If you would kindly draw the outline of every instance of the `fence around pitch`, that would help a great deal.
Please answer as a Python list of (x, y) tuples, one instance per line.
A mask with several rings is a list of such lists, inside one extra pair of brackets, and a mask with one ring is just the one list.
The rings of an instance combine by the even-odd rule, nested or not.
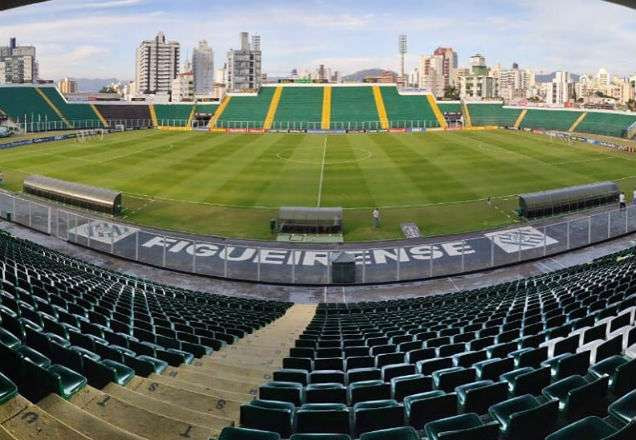
[[(95, 216), (86, 215), (57, 206), (52, 206), (0, 191), (0, 215), (14, 222), (73, 243), (130, 260), (163, 268), (202, 275), (268, 283), (325, 285), (332, 283), (333, 260), (342, 250), (295, 247), (285, 247), (267, 243), (257, 245), (219, 238), (195, 240), (187, 236), (165, 234)], [(614, 209), (561, 221), (510, 226), (502, 230), (483, 233), (471, 238), (376, 248), (360, 247), (348, 247), (344, 250), (355, 257), (355, 282), (361, 284), (381, 283), (425, 279), (485, 270), (548, 256), (600, 242), (636, 231), (636, 204), (623, 209)]]
[[(65, 130), (74, 129), (91, 129), (104, 128), (103, 123), (99, 120), (67, 120), (68, 125), (63, 121), (51, 121), (44, 118), (39, 118), (35, 117), (24, 120), (17, 120), (16, 122), (26, 133), (44, 132)], [(110, 119), (106, 121), (109, 128), (115, 128), (118, 126), (123, 126), (126, 128), (144, 128), (153, 126), (151, 120), (147, 119)]]

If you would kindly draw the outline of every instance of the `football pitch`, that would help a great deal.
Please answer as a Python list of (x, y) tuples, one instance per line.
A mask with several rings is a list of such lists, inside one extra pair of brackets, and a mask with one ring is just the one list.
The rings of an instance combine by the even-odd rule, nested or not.
[[(403, 238), (400, 223), (416, 222), (424, 235), (450, 234), (495, 227), (516, 222), (517, 194), (526, 192), (614, 179), (629, 196), (636, 186), (636, 156), (584, 144), (570, 144), (537, 134), (501, 130), (483, 131), (430, 132), (415, 134), (359, 134), (324, 136), (299, 134), (237, 135), (218, 135), (205, 132), (170, 132), (148, 130), (107, 135), (103, 140), (90, 140), (85, 143), (66, 141), (0, 150), (0, 170), (5, 176), (5, 188), (20, 192), (24, 176), (37, 174), (114, 189), (124, 193), (124, 220), (134, 223), (187, 232), (270, 240), (269, 221), (281, 206), (339, 206), (345, 208), (344, 227), (347, 242)], [(379, 229), (372, 228), (371, 211), (375, 206), (381, 209), (382, 225)]]

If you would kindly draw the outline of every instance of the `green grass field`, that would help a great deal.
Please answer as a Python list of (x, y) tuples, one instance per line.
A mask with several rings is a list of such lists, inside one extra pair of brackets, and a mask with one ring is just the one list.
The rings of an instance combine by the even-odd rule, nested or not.
[[(38, 174), (115, 189), (124, 192), (125, 219), (131, 222), (174, 230), (247, 238), (270, 239), (268, 220), (276, 215), (278, 206), (341, 206), (345, 208), (345, 240), (356, 241), (402, 238), (400, 222), (416, 222), (425, 235), (449, 234), (494, 227), (514, 222), (515, 195), (519, 193), (605, 180), (616, 180), (630, 196), (636, 184), (636, 156), (582, 144), (571, 145), (530, 133), (506, 131), (429, 132), (420, 134), (383, 134), (330, 136), (290, 134), (248, 135), (215, 135), (203, 132), (165, 132), (152, 130), (108, 135), (103, 141), (93, 140), (83, 144), (69, 141), (37, 145), (0, 151), (0, 169), (10, 190), (21, 190), (22, 179), (29, 174)], [(383, 224), (379, 230), (372, 229), (370, 210), (376, 206), (381, 208)]]

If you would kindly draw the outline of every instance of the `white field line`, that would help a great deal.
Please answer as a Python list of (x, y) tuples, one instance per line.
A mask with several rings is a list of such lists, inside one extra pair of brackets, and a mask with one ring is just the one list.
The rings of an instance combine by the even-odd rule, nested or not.
[(323, 144), (323, 150), (321, 166), (321, 170), (318, 190), (317, 203), (316, 207), (320, 207), (322, 194), (322, 190), (324, 178), (325, 161), (326, 157), (327, 141), (327, 137), (325, 137)]

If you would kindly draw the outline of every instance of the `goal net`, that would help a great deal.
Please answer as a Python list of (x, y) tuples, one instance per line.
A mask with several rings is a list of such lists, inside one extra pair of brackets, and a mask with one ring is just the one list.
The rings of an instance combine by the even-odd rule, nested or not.
[(89, 141), (102, 140), (104, 139), (104, 135), (107, 130), (101, 129), (92, 129), (88, 130), (80, 130), (76, 132), (76, 141), (79, 143), (85, 143)]

